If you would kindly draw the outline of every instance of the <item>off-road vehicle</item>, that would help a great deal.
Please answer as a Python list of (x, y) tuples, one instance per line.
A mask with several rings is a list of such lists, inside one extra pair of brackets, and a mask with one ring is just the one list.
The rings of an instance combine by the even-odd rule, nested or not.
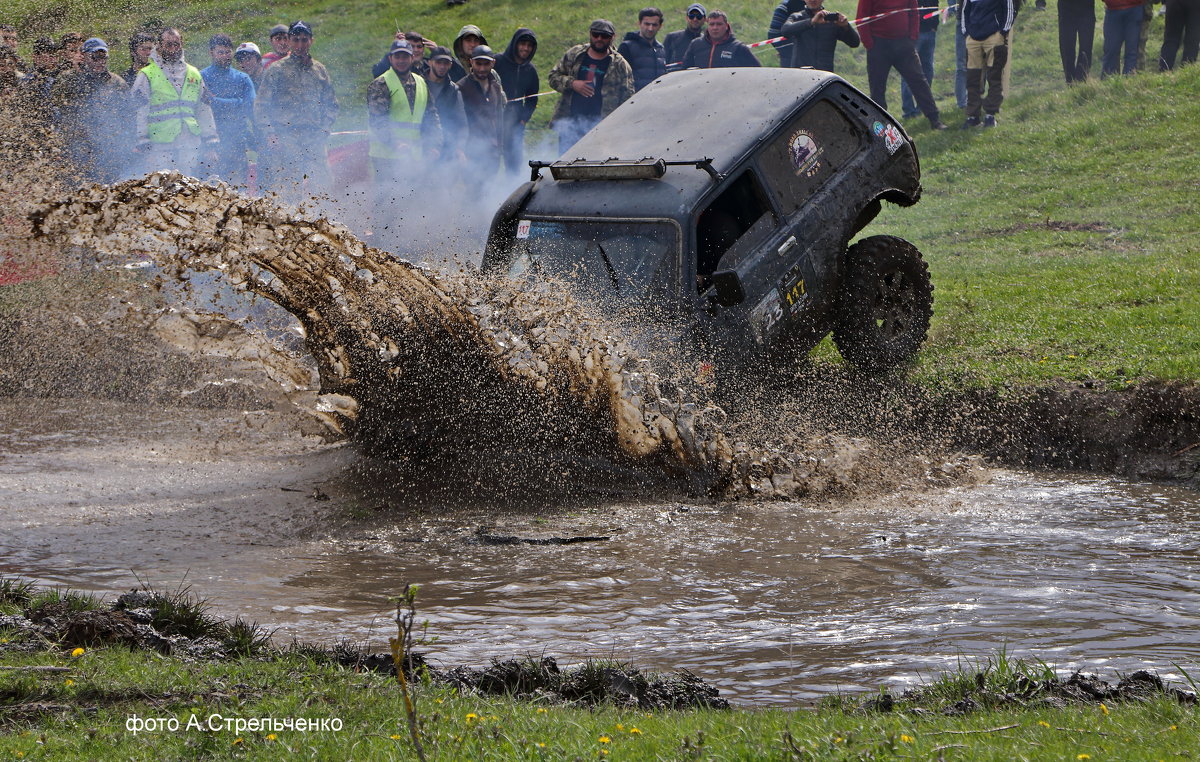
[(630, 98), (554, 162), (531, 161), (532, 178), (509, 197), (494, 216), (483, 263), (485, 272), (562, 276), (591, 294), (646, 306), (671, 334), (714, 350), (717, 358), (742, 364), (810, 349), (831, 331), (843, 358), (861, 368), (882, 370), (912, 358), (928, 331), (933, 290), (918, 248), (895, 236), (872, 236), (847, 245), (879, 213), (883, 200), (910, 207), (921, 194), (918, 153), (902, 127), (873, 101), (834, 74), (804, 69), (734, 69), (688, 70), (664, 76)]

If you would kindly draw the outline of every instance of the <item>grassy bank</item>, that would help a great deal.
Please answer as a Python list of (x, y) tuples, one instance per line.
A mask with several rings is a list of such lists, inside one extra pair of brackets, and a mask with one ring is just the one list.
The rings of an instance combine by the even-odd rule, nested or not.
[[(811, 708), (670, 710), (616, 685), (612, 675), (637, 676), (627, 665), (596, 663), (577, 668), (572, 679), (592, 682), (585, 695), (539, 690), (527, 682), (467, 684), (464, 671), (410, 674), (420, 739), (428, 759), (713, 759), (772, 759), (1143, 760), (1188, 758), (1200, 744), (1200, 718), (1192, 685), (1171, 687), (1144, 673), (1131, 674), (1115, 686), (1091, 677), (1058, 675), (1044, 664), (1012, 660), (1002, 653), (899, 695), (839, 696)], [(254, 626), (213, 620), (186, 591), (137, 593), (109, 606), (93, 597), (0, 581), (0, 759), (178, 759), (187, 758), (338, 759), (416, 759), (401, 686), (383, 660), (348, 662), (338, 651), (296, 646), (280, 650), (268, 646)], [(122, 626), (135, 618), (148, 623), (136, 632)]]

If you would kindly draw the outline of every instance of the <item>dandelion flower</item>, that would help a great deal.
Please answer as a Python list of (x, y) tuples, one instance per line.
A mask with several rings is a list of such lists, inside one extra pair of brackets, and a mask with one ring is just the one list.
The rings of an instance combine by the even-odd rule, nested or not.
[(624, 726), (619, 723), (615, 725), (617, 731), (624, 731)]
[(836, 744), (838, 744), (843, 743), (845, 739), (842, 737), (835, 737), (834, 742)]
[(633, 735), (641, 735), (642, 731), (636, 727), (632, 727), (629, 729), (629, 733)]
[(275, 741), (277, 738), (276, 734), (272, 733), (271, 733), (266, 736), (267, 741)]
[(1176, 725), (1171, 725), (1169, 728), (1169, 730), (1174, 731), (1178, 730)]
[(74, 681), (72, 679), (68, 679), (64, 682), (66, 686), (70, 686), (74, 685)]
[(902, 734), (899, 738), (900, 742), (910, 744), (914, 742), (914, 738), (906, 734)]
[(243, 744), (243, 738), (239, 737), (233, 741), (231, 745), (239, 745)]
[(1105, 716), (1109, 715), (1109, 711), (1107, 707), (1104, 703), (1099, 703), (1099, 707), (1101, 711)]
[(72, 650), (71, 655), (74, 659), (80, 657), (85, 653), (85, 649), (81, 647), (78, 647)]
[(468, 713), (465, 718), (467, 722), (470, 722), (478, 719), (478, 715), (474, 713)]
[(1076, 759), (1079, 760), (1089, 760), (1091, 759), (1090, 755), (1085, 753), (1082, 753), (1077, 755)]
[(1044, 721), (1040, 721), (1039, 720), (1038, 725), (1045, 728), (1050, 728), (1051, 726), (1048, 722)]
[(545, 743), (543, 742), (537, 742), (536, 744), (538, 748), (545, 748)]
[(398, 740), (402, 739), (402, 736), (398, 734), (393, 734), (389, 737), (393, 740)]
[(608, 735), (604, 735), (599, 737), (599, 743), (603, 744), (607, 744), (611, 743), (611, 739)]
[(542, 714), (547, 712), (547, 709), (543, 707), (538, 707), (536, 713), (538, 714)]

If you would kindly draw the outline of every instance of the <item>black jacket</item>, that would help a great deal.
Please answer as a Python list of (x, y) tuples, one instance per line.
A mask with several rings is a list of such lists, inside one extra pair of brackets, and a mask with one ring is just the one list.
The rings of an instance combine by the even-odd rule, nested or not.
[(731, 33), (726, 40), (713, 46), (706, 35), (701, 35), (690, 44), (682, 60), (682, 68), (686, 69), (695, 67), (704, 68), (753, 67), (762, 66), (751, 49), (745, 44), (741, 42)]
[(840, 40), (852, 48), (860, 46), (860, 38), (852, 23), (843, 28), (829, 22), (818, 24), (812, 22), (813, 12), (806, 8), (801, 11), (790, 15), (780, 32), (793, 43), (790, 66), (797, 68), (808, 67), (833, 72), (836, 43)]
[[(781, 0), (774, 10), (767, 34), (768, 39), (773, 39), (782, 36), (782, 28), (792, 14), (802, 11), (806, 8), (805, 0)], [(788, 66), (793, 56), (792, 50), (794, 46), (785, 42), (772, 43), (779, 53), (781, 66)]]
[[(528, 122), (537, 106), (537, 98), (534, 97), (519, 101), (511, 101), (511, 99), (534, 95), (540, 91), (540, 76), (531, 61), (537, 50), (537, 38), (533, 31), (527, 28), (519, 28), (514, 34), (505, 51), (496, 58), (495, 71), (499, 74), (503, 88), (508, 99), (508, 120), (516, 122)], [(529, 40), (534, 48), (529, 60), (523, 63), (517, 63), (516, 45), (523, 39)]]
[(648, 41), (637, 31), (627, 32), (617, 51), (630, 63), (633, 71), (635, 92), (640, 90), (666, 72), (666, 54), (664, 45), (656, 40)]
[(671, 70), (678, 70), (689, 45), (702, 34), (704, 30), (703, 26), (694, 32), (686, 28), (669, 34), (665, 37), (663, 42), (667, 66)]

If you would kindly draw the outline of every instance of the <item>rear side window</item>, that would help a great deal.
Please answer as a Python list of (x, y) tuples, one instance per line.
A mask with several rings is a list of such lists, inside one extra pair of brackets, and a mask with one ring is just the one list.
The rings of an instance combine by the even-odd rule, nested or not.
[(784, 214), (789, 215), (804, 205), (808, 198), (859, 151), (862, 136), (854, 123), (829, 101), (819, 100), (789, 124), (779, 137), (764, 149), (760, 165), (767, 177), (771, 192), (777, 199)]

